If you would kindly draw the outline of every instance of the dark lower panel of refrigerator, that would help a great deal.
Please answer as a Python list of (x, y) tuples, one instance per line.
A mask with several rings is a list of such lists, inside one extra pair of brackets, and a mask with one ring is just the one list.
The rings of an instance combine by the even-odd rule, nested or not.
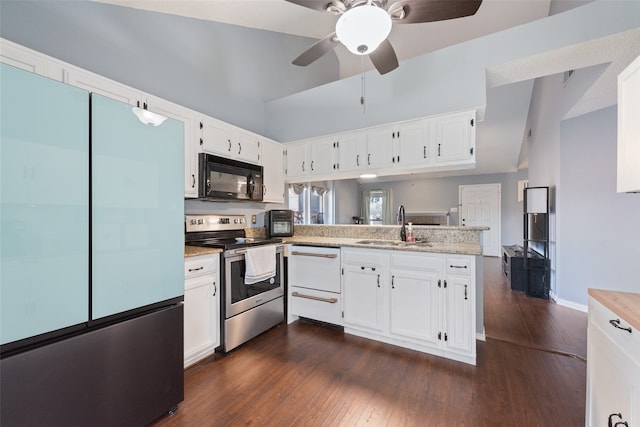
[(0, 361), (0, 423), (3, 427), (20, 426), (144, 426), (176, 407), (184, 398), (183, 349), (183, 305), (179, 304), (152, 312), (148, 314), (46, 346), (5, 358)]

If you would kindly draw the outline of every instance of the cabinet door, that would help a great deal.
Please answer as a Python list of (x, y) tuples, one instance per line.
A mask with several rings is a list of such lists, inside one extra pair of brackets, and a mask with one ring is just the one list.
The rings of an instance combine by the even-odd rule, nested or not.
[(308, 146), (304, 143), (298, 143), (294, 144), (287, 144), (285, 150), (286, 167), (285, 172), (286, 178), (296, 178), (305, 177), (308, 172), (307, 150)]
[(209, 117), (203, 117), (201, 120), (202, 135), (201, 136), (202, 139), (200, 143), (201, 145), (202, 151), (212, 154), (221, 155), (230, 159), (234, 155), (233, 146), (231, 139), (231, 127), (224, 123)]
[(385, 277), (381, 267), (373, 267), (350, 264), (344, 264), (343, 285), (343, 296), (344, 324), (377, 331), (382, 331), (384, 323), (383, 317), (384, 315), (384, 295), (383, 290)]
[(640, 119), (640, 100), (638, 96), (640, 92), (640, 57), (638, 57), (618, 76), (618, 123), (617, 170), (617, 192), (640, 192)]
[(263, 186), (263, 202), (276, 203), (284, 203), (284, 169), (283, 164), (284, 160), (283, 155), (283, 145), (274, 141), (264, 139), (262, 142), (262, 161), (264, 169)]
[(142, 106), (141, 100), (142, 96), (141, 92), (98, 75), (85, 71), (74, 68), (67, 70), (67, 84), (81, 88), (93, 93), (99, 94), (112, 99), (134, 106)]
[(367, 144), (366, 167), (370, 169), (379, 169), (389, 167), (393, 165), (393, 128), (389, 127), (384, 127), (382, 128), (374, 129), (367, 132)]
[(198, 118), (195, 112), (181, 106), (157, 97), (149, 96), (146, 101), (148, 110), (181, 121), (184, 125), (184, 184), (185, 198), (194, 198), (198, 197), (198, 159), (197, 157), (199, 138), (196, 138)]
[(448, 276), (446, 280), (445, 296), (446, 302), (446, 315), (444, 331), (446, 333), (445, 346), (448, 350), (468, 354), (473, 351), (474, 335), (472, 318), (473, 310), (472, 303), (474, 300), (472, 293), (471, 278), (463, 277)]
[(391, 269), (390, 307), (390, 330), (392, 334), (439, 346), (438, 333), (441, 329), (442, 313), (441, 294), (438, 287), (438, 274), (431, 272), (402, 270), (398, 269)]
[[(638, 372), (639, 367), (632, 364), (628, 357), (596, 326), (590, 323), (589, 327), (588, 372), (589, 381), (588, 390), (588, 426), (601, 426), (614, 425), (608, 423), (610, 417), (616, 422), (627, 422), (629, 426), (635, 426), (633, 416), (640, 416), (640, 376)], [(620, 417), (616, 416), (611, 414), (620, 414)]]
[(435, 156), (435, 161), (442, 163), (452, 162), (471, 161), (475, 160), (475, 114), (471, 112), (460, 113), (443, 116), (432, 119), (432, 125)]
[(341, 172), (348, 172), (361, 170), (366, 167), (366, 135), (362, 132), (355, 132), (353, 133), (341, 135), (338, 141), (338, 154), (337, 169)]
[(329, 175), (332, 173), (334, 165), (334, 153), (336, 149), (336, 139), (331, 139), (322, 138), (308, 141), (307, 142), (310, 152), (310, 173), (313, 175)]
[(261, 148), (260, 139), (257, 135), (244, 131), (240, 129), (236, 129), (232, 137), (232, 146), (234, 151), (231, 155), (239, 160), (255, 164), (261, 164)]
[(431, 161), (431, 149), (429, 143), (429, 120), (419, 120), (419, 121), (407, 123), (399, 127), (395, 136), (396, 142), (394, 146), (397, 151), (394, 156), (395, 164), (403, 166), (427, 166)]
[(219, 343), (215, 343), (219, 333), (216, 327), (217, 309), (215, 302), (215, 297), (219, 291), (216, 276), (210, 275), (188, 280), (185, 284), (184, 301), (184, 359), (185, 367), (195, 362), (204, 354), (212, 352)]

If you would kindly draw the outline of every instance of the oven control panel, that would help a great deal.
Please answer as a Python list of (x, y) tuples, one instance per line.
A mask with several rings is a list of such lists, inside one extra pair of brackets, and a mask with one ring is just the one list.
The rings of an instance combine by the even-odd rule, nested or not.
[(217, 231), (230, 230), (239, 230), (244, 229), (247, 223), (244, 215), (185, 215), (185, 228), (187, 232)]

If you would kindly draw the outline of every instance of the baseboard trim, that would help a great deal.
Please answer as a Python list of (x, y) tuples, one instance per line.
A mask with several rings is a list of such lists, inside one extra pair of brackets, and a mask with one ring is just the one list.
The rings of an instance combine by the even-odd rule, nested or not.
[(583, 304), (579, 304), (574, 302), (558, 298), (554, 294), (553, 299), (553, 300), (558, 304), (565, 307), (580, 311), (586, 313), (588, 312), (588, 306)]

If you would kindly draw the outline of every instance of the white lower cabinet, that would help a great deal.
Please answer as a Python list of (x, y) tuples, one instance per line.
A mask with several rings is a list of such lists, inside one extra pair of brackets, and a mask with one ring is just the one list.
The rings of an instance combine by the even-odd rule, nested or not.
[(617, 314), (590, 296), (589, 304), (587, 374), (586, 426), (592, 427), (603, 426), (631, 427), (640, 425), (640, 339), (637, 335), (639, 331), (628, 324)]
[[(438, 270), (434, 271), (420, 268), (424, 263), (423, 256), (417, 255), (391, 255), (391, 269), (390, 332), (401, 339), (407, 339), (436, 346), (439, 345), (438, 334), (441, 330), (442, 320), (441, 312), (442, 298), (439, 286)], [(412, 269), (406, 268), (403, 261), (409, 261), (413, 267)], [(430, 259), (435, 259), (439, 268), (440, 261), (437, 256)]]
[(219, 272), (219, 254), (214, 254), (187, 258), (185, 260), (184, 324), (184, 368), (192, 365), (207, 356), (213, 353), (220, 343), (220, 330), (219, 317), (220, 295)]
[(358, 327), (373, 331), (382, 331), (384, 327), (385, 291), (387, 286), (383, 266), (364, 263), (353, 264), (345, 262), (343, 268), (343, 293), (344, 315), (344, 325)]
[[(476, 356), (475, 333), (475, 257), (462, 255), (451, 258), (446, 254), (342, 248), (343, 266), (342, 286), (343, 294), (343, 312), (345, 332), (449, 358), (475, 365)], [(456, 274), (449, 273), (452, 269)]]

